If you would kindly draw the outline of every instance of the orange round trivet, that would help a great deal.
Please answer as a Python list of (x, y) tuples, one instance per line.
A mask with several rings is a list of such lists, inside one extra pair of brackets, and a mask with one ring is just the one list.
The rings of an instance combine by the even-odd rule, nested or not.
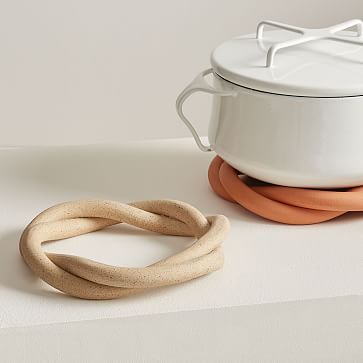
[(241, 177), (241, 173), (228, 164), (217, 155), (212, 161), (209, 168), (208, 175), (210, 184), (215, 193), (226, 200), (237, 203), (252, 212), (267, 219), (282, 223), (291, 224), (311, 224), (323, 222), (334, 218), (350, 211), (363, 211), (363, 186), (346, 189), (332, 190), (321, 190), (286, 187), (269, 184), (258, 185), (252, 178), (246, 181)]

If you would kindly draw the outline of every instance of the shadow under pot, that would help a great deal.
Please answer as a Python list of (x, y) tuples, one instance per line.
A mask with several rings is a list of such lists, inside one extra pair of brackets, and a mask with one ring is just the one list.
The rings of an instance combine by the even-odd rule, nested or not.
[[(270, 21), (263, 21), (258, 25), (256, 34), (240, 36), (223, 43), (214, 50), (211, 56), (212, 68), (202, 72), (187, 86), (177, 99), (177, 111), (182, 120), (190, 130), (201, 151), (214, 151), (227, 162), (242, 173), (263, 181), (279, 185), (312, 188), (337, 188), (363, 185), (363, 40), (362, 36), (363, 22), (359, 20), (352, 20), (344, 23), (321, 29), (306, 29)], [(203, 145), (196, 131), (183, 112), (184, 100), (197, 91), (213, 94), (213, 105), (208, 134), (210, 145)], [(280, 29), (264, 31), (265, 25)], [(213, 80), (212, 85), (205, 79), (210, 73)]]

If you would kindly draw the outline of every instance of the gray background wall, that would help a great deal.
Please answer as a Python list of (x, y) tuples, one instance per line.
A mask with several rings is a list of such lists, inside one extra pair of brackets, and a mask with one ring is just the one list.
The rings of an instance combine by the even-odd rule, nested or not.
[[(210, 51), (223, 40), (247, 32), (253, 32), (260, 19), (272, 19), (304, 26), (316, 27), (363, 16), (363, 2), (359, 0), (349, 0), (344, 2), (327, 0), (274, 0), (224, 0), (142, 1), (98, 0), (66, 0), (60, 1), (38, 0), (0, 1), (0, 43), (1, 47), (0, 68), (0, 144), (62, 144), (116, 142), (133, 139), (187, 136), (188, 132), (177, 118), (174, 108), (175, 99), (179, 91), (200, 71), (208, 67)], [(195, 96), (186, 108), (202, 134), (206, 134), (208, 114), (208, 96)]]

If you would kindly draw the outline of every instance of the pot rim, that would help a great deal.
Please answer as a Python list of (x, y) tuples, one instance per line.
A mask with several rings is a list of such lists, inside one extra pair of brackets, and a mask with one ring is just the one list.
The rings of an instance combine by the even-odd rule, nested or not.
[(213, 75), (226, 82), (234, 86), (235, 87), (239, 87), (243, 89), (260, 93), (265, 94), (280, 96), (289, 97), (299, 98), (316, 99), (347, 99), (358, 98), (363, 97), (363, 93), (362, 95), (356, 95), (334, 96), (316, 96), (302, 95), (298, 95), (268, 91), (257, 89), (243, 85), (235, 83), (227, 79), (222, 76), (213, 68)]

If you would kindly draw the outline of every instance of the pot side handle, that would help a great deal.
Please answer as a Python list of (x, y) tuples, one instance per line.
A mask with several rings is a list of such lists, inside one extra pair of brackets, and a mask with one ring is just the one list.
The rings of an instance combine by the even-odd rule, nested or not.
[(188, 120), (183, 111), (183, 105), (186, 100), (190, 96), (194, 93), (199, 91), (215, 95), (224, 96), (235, 96), (237, 92), (229, 90), (220, 90), (216, 89), (209, 85), (204, 77), (213, 72), (212, 68), (205, 70), (196, 76), (196, 77), (181, 93), (178, 97), (176, 101), (176, 107), (178, 115), (191, 132), (198, 146), (203, 152), (212, 151), (213, 149), (211, 145), (204, 145), (201, 140), (196, 130), (189, 120)]

